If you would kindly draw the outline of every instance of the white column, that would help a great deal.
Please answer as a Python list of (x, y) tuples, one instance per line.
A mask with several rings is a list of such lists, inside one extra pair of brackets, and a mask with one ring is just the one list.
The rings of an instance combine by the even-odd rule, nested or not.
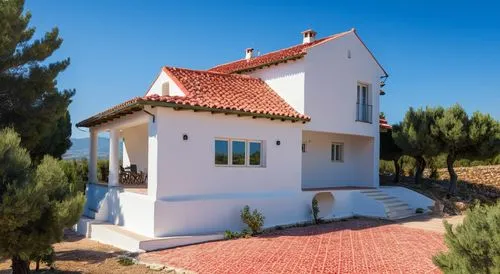
[(154, 123), (151, 118), (148, 124), (148, 174), (147, 183), (148, 195), (151, 197), (157, 198), (158, 178), (158, 136), (157, 132), (158, 128), (158, 118)]
[(89, 182), (96, 183), (98, 182), (97, 175), (97, 155), (98, 137), (98, 133), (96, 129), (90, 128), (90, 145), (88, 173), (88, 178)]
[(109, 165), (109, 173), (108, 186), (118, 186), (119, 184), (119, 130), (117, 129), (111, 129), (110, 132), (110, 142)]

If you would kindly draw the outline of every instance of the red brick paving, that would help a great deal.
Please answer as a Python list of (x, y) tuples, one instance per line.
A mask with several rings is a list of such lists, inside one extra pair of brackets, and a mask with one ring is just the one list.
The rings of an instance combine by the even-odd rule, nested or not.
[(436, 253), (445, 249), (442, 234), (374, 220), (357, 219), (321, 225), (282, 230), (256, 237), (207, 243), (147, 253), (140, 256), (141, 261), (159, 263), (200, 273), (430, 273), (441, 273), (433, 264), (431, 258)]

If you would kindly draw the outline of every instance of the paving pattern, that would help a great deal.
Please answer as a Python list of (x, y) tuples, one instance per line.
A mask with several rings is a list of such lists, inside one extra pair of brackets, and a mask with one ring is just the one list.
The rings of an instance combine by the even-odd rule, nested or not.
[(383, 221), (362, 219), (355, 219), (314, 226), (285, 229), (261, 236), (252, 238), (213, 242), (147, 253), (140, 255), (140, 260), (147, 262), (153, 262), (193, 271), (199, 273), (440, 273), (439, 269), (434, 266), (431, 259), (433, 255), (445, 249), (442, 233), (407, 227)]

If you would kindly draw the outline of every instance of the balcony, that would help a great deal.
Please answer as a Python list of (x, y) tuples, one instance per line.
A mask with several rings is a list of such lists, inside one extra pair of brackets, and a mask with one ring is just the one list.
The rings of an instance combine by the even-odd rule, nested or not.
[(360, 122), (371, 123), (372, 123), (372, 105), (356, 103), (356, 121)]

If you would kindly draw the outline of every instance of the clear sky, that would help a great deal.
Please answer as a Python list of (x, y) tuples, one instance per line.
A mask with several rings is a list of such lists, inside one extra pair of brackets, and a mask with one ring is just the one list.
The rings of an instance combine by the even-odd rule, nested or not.
[[(162, 65), (202, 69), (244, 57), (244, 48), (251, 47), (263, 53), (301, 43), (301, 31), (312, 27), (322, 37), (354, 28), (390, 75), (385, 88), (387, 94), (381, 98), (381, 107), (391, 123), (400, 121), (409, 106), (443, 105), (447, 106), (459, 102), (470, 113), (477, 110), (487, 112), (500, 120), (500, 5), (492, 1), (370, 1), (226, 1), (125, 1), (111, 0), (101, 1), (75, 0), (67, 1), (45, 0), (27, 0), (26, 7), (33, 15), (31, 24), (37, 28), (37, 37), (55, 26), (59, 27), (64, 43), (51, 60), (71, 57), (71, 65), (58, 79), (59, 88), (76, 88), (76, 95), (70, 108), (73, 124), (107, 108), (143, 94), (159, 72)], [(87, 133), (74, 128), (73, 137), (87, 137)]]

